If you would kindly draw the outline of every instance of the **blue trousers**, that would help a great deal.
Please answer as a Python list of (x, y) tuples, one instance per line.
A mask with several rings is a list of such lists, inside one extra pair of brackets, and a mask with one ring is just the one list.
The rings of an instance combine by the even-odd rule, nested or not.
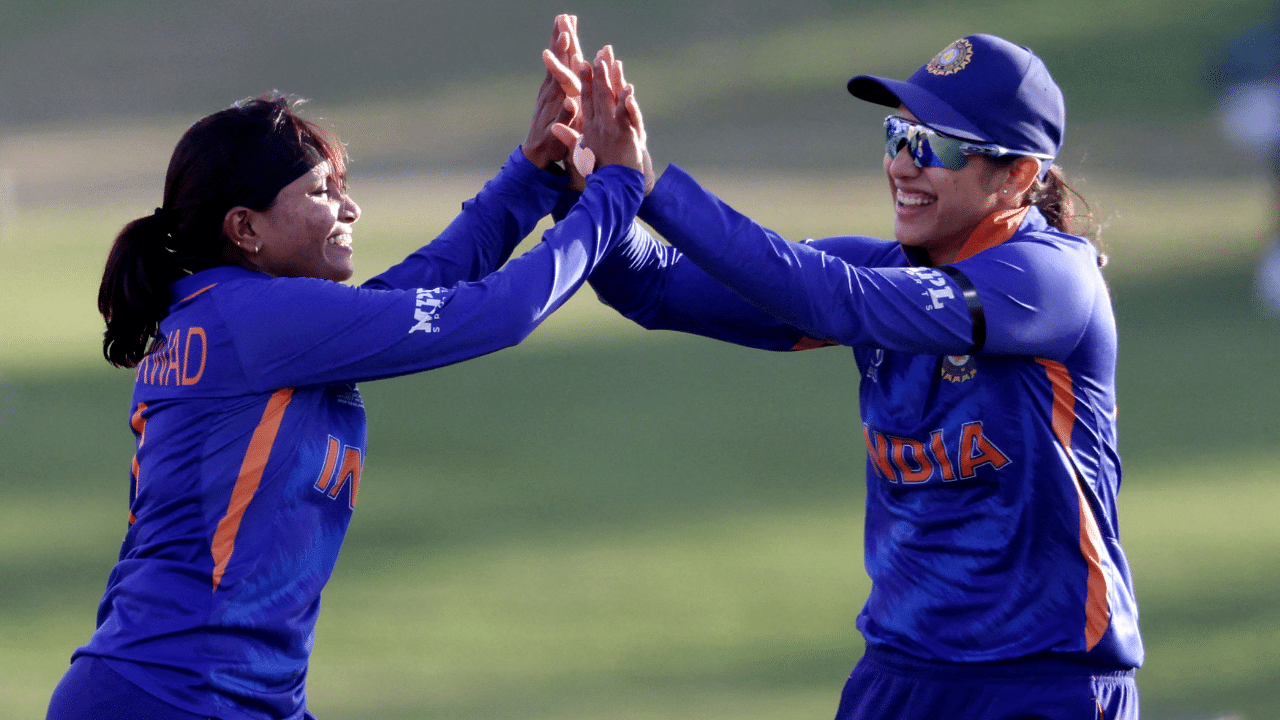
[(836, 720), (900, 720), (904, 718), (963, 718), (973, 720), (1139, 720), (1139, 699), (1133, 670), (1107, 670), (1089, 667), (1069, 660), (1042, 658), (1019, 661), (975, 664), (926, 662), (890, 649), (869, 647), (845, 685)]

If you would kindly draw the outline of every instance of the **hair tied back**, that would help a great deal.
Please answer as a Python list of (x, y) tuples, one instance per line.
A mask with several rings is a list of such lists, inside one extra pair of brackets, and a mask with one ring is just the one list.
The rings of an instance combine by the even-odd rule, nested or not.
[(175, 212), (163, 207), (157, 207), (151, 217), (152, 222), (161, 237), (168, 238), (173, 237), (177, 230), (178, 219)]

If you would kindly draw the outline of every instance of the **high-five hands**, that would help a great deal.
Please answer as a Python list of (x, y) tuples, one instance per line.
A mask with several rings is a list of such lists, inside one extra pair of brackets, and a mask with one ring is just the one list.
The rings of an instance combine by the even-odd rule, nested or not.
[(556, 123), (581, 126), (580, 100), (582, 92), (582, 85), (576, 74), (580, 68), (589, 68), (583, 60), (581, 50), (577, 44), (576, 15), (558, 15), (555, 20), (550, 45), (542, 54), (547, 71), (537, 97), (537, 102), (529, 132), (522, 146), (523, 153), (531, 162), (544, 169), (550, 165), (567, 159), (572, 144), (565, 144), (551, 129)]
[[(542, 53), (549, 79), (559, 85), (559, 95), (563, 96), (563, 109), (573, 111), (568, 119), (562, 112), (548, 130), (562, 142), (574, 186), (580, 188), (585, 184), (583, 177), (602, 165), (621, 164), (645, 172), (647, 189), (652, 187), (652, 172), (642, 114), (632, 85), (626, 81), (621, 60), (616, 57), (611, 46), (606, 46), (598, 52), (592, 64), (585, 62), (577, 35), (576, 16), (562, 15), (556, 18), (556, 28), (551, 46)], [(548, 81), (544, 80), (544, 92)]]
[[(643, 149), (645, 144), (643, 126), (637, 121), (639, 108), (634, 95), (634, 86), (625, 83), (621, 62), (613, 55), (611, 46), (605, 46), (596, 56), (589, 78), (583, 85), (581, 132), (570, 123), (557, 123), (550, 129), (564, 144), (582, 148), (585, 152), (575, 152), (574, 165), (579, 172), (586, 174), (600, 166), (611, 164), (621, 164), (643, 171)], [(586, 153), (594, 153), (594, 163)]]

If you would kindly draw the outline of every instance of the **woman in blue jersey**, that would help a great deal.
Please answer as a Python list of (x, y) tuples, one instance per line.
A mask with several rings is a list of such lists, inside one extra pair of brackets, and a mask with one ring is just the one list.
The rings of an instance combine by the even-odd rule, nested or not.
[(873, 586), (857, 622), (867, 650), (846, 684), (838, 719), (1137, 718), (1135, 671), (1144, 658), (1130, 573), (1119, 539), (1116, 500), (1121, 472), (1115, 433), (1116, 334), (1112, 309), (1096, 247), (1076, 233), (1072, 197), (1056, 164), (1066, 123), (1063, 96), (1041, 60), (1028, 49), (990, 35), (971, 35), (949, 45), (904, 81), (858, 75), (847, 84), (852, 95), (887, 107), (885, 171), (894, 215), (894, 242), (853, 235), (790, 243), (721, 202), (675, 165), (665, 170), (638, 215), (671, 243), (663, 246), (637, 224), (589, 280), (604, 301), (646, 328), (672, 329), (770, 350), (797, 350), (835, 344), (851, 346), (860, 374), (861, 434), (867, 448), (865, 564)]
[[(187, 131), (172, 154), (161, 208), (123, 228), (109, 255), (98, 301), (107, 324), (103, 351), (111, 364), (137, 369), (130, 421), (136, 440), (127, 533), (98, 609), (96, 630), (52, 695), (50, 720), (271, 720), (308, 718), (305, 681), (322, 589), (331, 573), (360, 490), (366, 422), (357, 382), (429, 370), (517, 344), (569, 297), (629, 227), (643, 195), (643, 133), (623, 108), (639, 111), (616, 63), (597, 59), (593, 81), (564, 93), (548, 71), (526, 141), (439, 237), (397, 265), (357, 288), (340, 283), (352, 275), (352, 229), (361, 212), (347, 191), (343, 148), (276, 94), (250, 100), (202, 119)], [(562, 167), (571, 124), (598, 161), (580, 198), (535, 248), (507, 263), (516, 245), (561, 198), (569, 177)], [(558, 17), (550, 53), (566, 61), (577, 54), (571, 16)]]

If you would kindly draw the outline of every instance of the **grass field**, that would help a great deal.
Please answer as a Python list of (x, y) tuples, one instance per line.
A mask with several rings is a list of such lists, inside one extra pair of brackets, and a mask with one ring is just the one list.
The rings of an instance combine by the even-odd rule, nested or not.
[[(326, 720), (369, 718), (823, 718), (832, 715), (842, 680), (862, 649), (853, 622), (868, 587), (861, 565), (861, 449), (852, 358), (841, 348), (781, 356), (631, 328), (583, 293), (519, 348), (428, 374), (366, 385), (371, 437), (365, 491), (322, 613), (312, 671), (311, 708)], [(1253, 308), (1248, 274), (1269, 214), (1257, 182), (1185, 181), (1136, 189), (1094, 178), (1090, 197), (1115, 212), (1108, 227), (1112, 282), (1121, 330), (1121, 434), (1127, 474), (1121, 498), (1124, 539), (1134, 568), (1149, 655), (1139, 677), (1147, 718), (1275, 717), (1280, 617), (1273, 578), (1280, 554), (1276, 367), (1280, 325)], [(93, 612), (124, 528), (127, 465), (132, 449), (125, 419), (131, 377), (98, 360), (93, 297), (106, 240), (136, 206), (31, 207), (11, 221), (0, 247), (0, 282), (8, 309), (0, 323), (0, 451), (7, 457), (0, 534), (0, 702), (14, 718), (37, 718), (71, 651), (93, 631)], [(878, 180), (798, 176), (712, 177), (707, 182), (793, 237), (849, 226), (881, 231)], [(439, 227), (479, 179), (468, 176), (366, 180), (357, 256), (366, 276), (410, 247), (423, 227)]]

